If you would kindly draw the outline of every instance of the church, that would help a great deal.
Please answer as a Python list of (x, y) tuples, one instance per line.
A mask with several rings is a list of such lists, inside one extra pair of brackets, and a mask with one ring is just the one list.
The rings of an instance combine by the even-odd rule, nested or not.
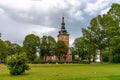
[[(60, 30), (58, 33), (58, 37), (57, 35), (58, 39), (58, 40), (62, 40), (66, 45), (68, 48), (69, 48), (69, 36), (70, 36), (67, 31), (65, 27), (64, 17), (62, 17), (61, 29)], [(68, 50), (65, 56), (66, 57), (65, 61), (72, 61), (72, 55), (70, 51), (70, 49), (68, 49)], [(55, 55), (53, 56), (46, 56), (48, 57), (44, 60), (48, 61), (51, 60), (56, 60), (56, 56)]]
[[(61, 30), (59, 32), (58, 36), (58, 40), (60, 40), (64, 41), (67, 47), (69, 48), (69, 35), (65, 27), (64, 17), (62, 17)], [(66, 55), (66, 61), (72, 61), (72, 55), (70, 51), (70, 49), (69, 49)]]

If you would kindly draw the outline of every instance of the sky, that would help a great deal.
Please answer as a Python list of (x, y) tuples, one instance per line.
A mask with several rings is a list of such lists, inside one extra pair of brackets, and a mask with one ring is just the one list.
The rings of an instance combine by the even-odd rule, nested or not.
[(24, 39), (26, 35), (30, 34), (34, 34), (39, 36), (40, 38), (44, 35), (48, 35), (52, 36), (57, 40), (58, 31), (60, 30), (61, 26), (62, 16), (64, 16), (65, 20), (65, 25), (67, 30), (70, 35), (70, 42), (71, 46), (72, 44), (75, 39), (76, 38), (82, 36), (82, 32), (81, 29), (84, 28), (85, 28), (90, 25), (89, 24), (90, 20), (98, 15), (104, 14), (109, 10), (111, 5), (114, 3), (120, 3), (120, 0), (0, 0), (0, 33), (2, 33), (2, 40), (8, 40), (12, 42), (13, 43), (17, 43), (21, 45), (22, 45)]

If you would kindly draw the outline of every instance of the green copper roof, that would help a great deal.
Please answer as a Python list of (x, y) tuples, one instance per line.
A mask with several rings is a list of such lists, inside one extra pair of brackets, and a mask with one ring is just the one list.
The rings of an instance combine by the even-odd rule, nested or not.
[(62, 17), (61, 30), (60, 29), (59, 34), (67, 34), (67, 29), (66, 31), (65, 26), (64, 17)]

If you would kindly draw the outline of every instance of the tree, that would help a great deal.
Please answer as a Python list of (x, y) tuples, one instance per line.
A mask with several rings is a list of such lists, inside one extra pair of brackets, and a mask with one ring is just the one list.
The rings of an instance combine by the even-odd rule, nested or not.
[(105, 50), (106, 46), (106, 38), (105, 40), (106, 37), (103, 26), (102, 27), (99, 21), (101, 18), (100, 14), (98, 17), (97, 15), (97, 17), (92, 19), (90, 23), (90, 25), (87, 29), (83, 29), (83, 35), (87, 41), (87, 42), (92, 43), (95, 47), (97, 51), (97, 49), (100, 50), (100, 60), (102, 63), (102, 52), (104, 48)]
[(27, 56), (29, 60), (30, 61), (34, 61), (34, 60), (36, 57), (36, 53), (38, 50), (40, 46), (40, 39), (37, 35), (31, 34), (30, 34), (26, 36), (23, 42), (23, 47), (25, 50), (27, 54)]
[(95, 42), (96, 42), (92, 33), (92, 30), (89, 28), (85, 29), (82, 29), (83, 36), (84, 42), (85, 46), (86, 44), (86, 49), (88, 53), (88, 54), (89, 63), (91, 58), (93, 59), (93, 62), (95, 62), (96, 56), (96, 46)]
[(111, 16), (117, 23), (120, 27), (120, 4), (112, 4), (111, 8), (110, 9), (107, 14)]
[(11, 46), (11, 53), (13, 54), (18, 53), (18, 54), (22, 52), (24, 52), (22, 47), (18, 44), (16, 43), (12, 43)]
[(120, 63), (120, 37), (114, 37), (112, 38), (110, 43), (112, 44), (110, 45), (111, 51), (111, 57), (112, 55), (111, 59), (112, 58), (111, 61), (111, 62), (116, 63)]
[(102, 63), (102, 53), (104, 49), (108, 48), (108, 49), (111, 56), (111, 51), (113, 50), (110, 50), (110, 47), (112, 38), (117, 37), (119, 37), (120, 31), (120, 4), (113, 4), (107, 14), (99, 15), (91, 20), (90, 23), (89, 27), (86, 29), (82, 29), (83, 33), (83, 37), (84, 37), (87, 42), (88, 40), (88, 43), (94, 43), (96, 49), (100, 50), (100, 59)]
[(77, 52), (74, 46), (69, 48), (71, 49), (70, 50), (72, 54), (72, 60), (78, 60), (78, 55), (76, 59)]
[(6, 52), (8, 55), (12, 55), (13, 54), (12, 47), (12, 43), (8, 40), (6, 41), (4, 41), (6, 48)]
[(51, 36), (48, 36), (48, 47), (49, 53), (50, 55), (54, 55), (55, 53), (55, 47), (56, 43), (55, 39)]
[(105, 37), (106, 41), (106, 47), (108, 48), (109, 56), (109, 60), (111, 60), (111, 51), (110, 46), (111, 42), (110, 44), (112, 38), (117, 35), (119, 34), (118, 31), (119, 28), (118, 27), (117, 21), (110, 16), (111, 15), (106, 14), (106, 15), (101, 16), (100, 24), (104, 30)]
[(96, 51), (94, 46), (95, 45), (91, 43), (91, 40), (90, 43), (83, 37), (78, 37), (80, 38), (76, 38), (73, 44), (75, 49), (77, 53), (81, 59), (82, 60), (88, 60), (90, 63), (92, 57), (94, 62), (95, 60), (95, 55), (96, 57), (95, 52), (96, 54), (95, 50)]
[(11, 42), (10, 41), (6, 41), (0, 40), (0, 56), (1, 62), (5, 63), (3, 62), (5, 62), (5, 58), (9, 55), (11, 55)]
[(67, 54), (68, 50), (68, 48), (64, 42), (65, 41), (60, 40), (56, 43), (55, 48), (55, 53), (57, 56), (59, 60), (63, 60), (61, 58)]
[(40, 41), (41, 42), (40, 45), (40, 56), (43, 57), (49, 56), (55, 54), (55, 46), (56, 42), (54, 38), (51, 36), (43, 36)]
[(85, 45), (84, 41), (82, 37), (78, 38), (76, 38), (73, 44), (75, 49), (77, 53), (75, 54), (80, 55), (78, 56), (82, 59), (80, 60), (84, 60), (86, 56), (85, 52), (86, 48), (85, 50)]
[[(111, 29), (108, 28), (107, 30), (109, 34), (108, 33), (109, 38), (108, 43), (109, 41), (109, 54), (110, 52), (109, 57), (110, 61), (114, 62), (113, 61), (113, 59), (112, 61), (113, 57), (119, 55), (117, 54), (119, 53), (114, 53), (114, 56), (113, 56), (113, 52), (117, 52), (113, 50), (117, 50), (112, 47), (113, 46), (117, 48), (119, 47), (117, 46), (112, 45), (116, 43), (115, 42), (118, 44), (119, 44), (118, 41), (115, 40), (118, 40), (120, 36), (119, 37), (120, 33), (120, 4), (112, 4), (111, 8), (110, 9), (107, 14), (107, 15), (111, 17), (113, 21), (112, 20), (110, 24), (111, 26), (112, 25), (112, 27), (109, 28)], [(113, 26), (112, 24), (116, 24), (114, 25)], [(113, 40), (114, 40), (114, 41), (113, 42)], [(117, 59), (117, 58), (116, 57), (116, 59)]]
[(119, 37), (120, 33), (120, 4), (113, 4), (110, 9), (107, 13), (108, 14), (105, 14), (101, 16), (100, 16), (99, 20), (99, 24), (102, 28), (104, 32), (106, 41), (106, 47), (108, 48), (109, 54), (109, 59), (111, 62), (112, 56), (112, 51), (111, 53), (112, 50), (110, 46), (111, 46), (112, 38), (117, 37)]
[(5, 52), (6, 51), (6, 47), (4, 41), (0, 40), (0, 62), (5, 62), (5, 59), (7, 55)]
[(30, 69), (28, 64), (27, 63), (27, 58), (25, 53), (19, 53), (21, 54), (16, 54), (12, 55), (7, 58), (6, 63), (11, 75), (19, 75), (25, 72), (25, 70), (29, 70)]

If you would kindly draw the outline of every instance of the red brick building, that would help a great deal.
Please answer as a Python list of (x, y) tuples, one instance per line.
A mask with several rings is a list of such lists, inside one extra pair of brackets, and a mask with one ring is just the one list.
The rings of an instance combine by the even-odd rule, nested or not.
[[(68, 47), (69, 49), (69, 35), (65, 27), (64, 17), (62, 17), (61, 29), (60, 30), (58, 36), (58, 40), (61, 40), (65, 42), (65, 43)], [(68, 50), (68, 52), (66, 54), (66, 61), (72, 61), (72, 53), (71, 55), (70, 50)]]
[[(65, 27), (64, 17), (62, 17), (62, 19), (61, 28), (57, 37), (58, 37), (58, 40), (60, 40), (64, 41), (68, 48), (69, 48), (69, 35)], [(72, 55), (70, 51), (70, 49), (69, 49), (65, 56), (62, 56), (62, 58), (63, 60), (63, 57), (66, 57), (66, 59), (64, 60), (68, 61), (72, 61)], [(45, 60), (46, 61), (53, 60), (57, 60), (58, 59), (57, 56), (53, 55), (54, 56), (49, 56), (45, 57), (44, 61)]]

